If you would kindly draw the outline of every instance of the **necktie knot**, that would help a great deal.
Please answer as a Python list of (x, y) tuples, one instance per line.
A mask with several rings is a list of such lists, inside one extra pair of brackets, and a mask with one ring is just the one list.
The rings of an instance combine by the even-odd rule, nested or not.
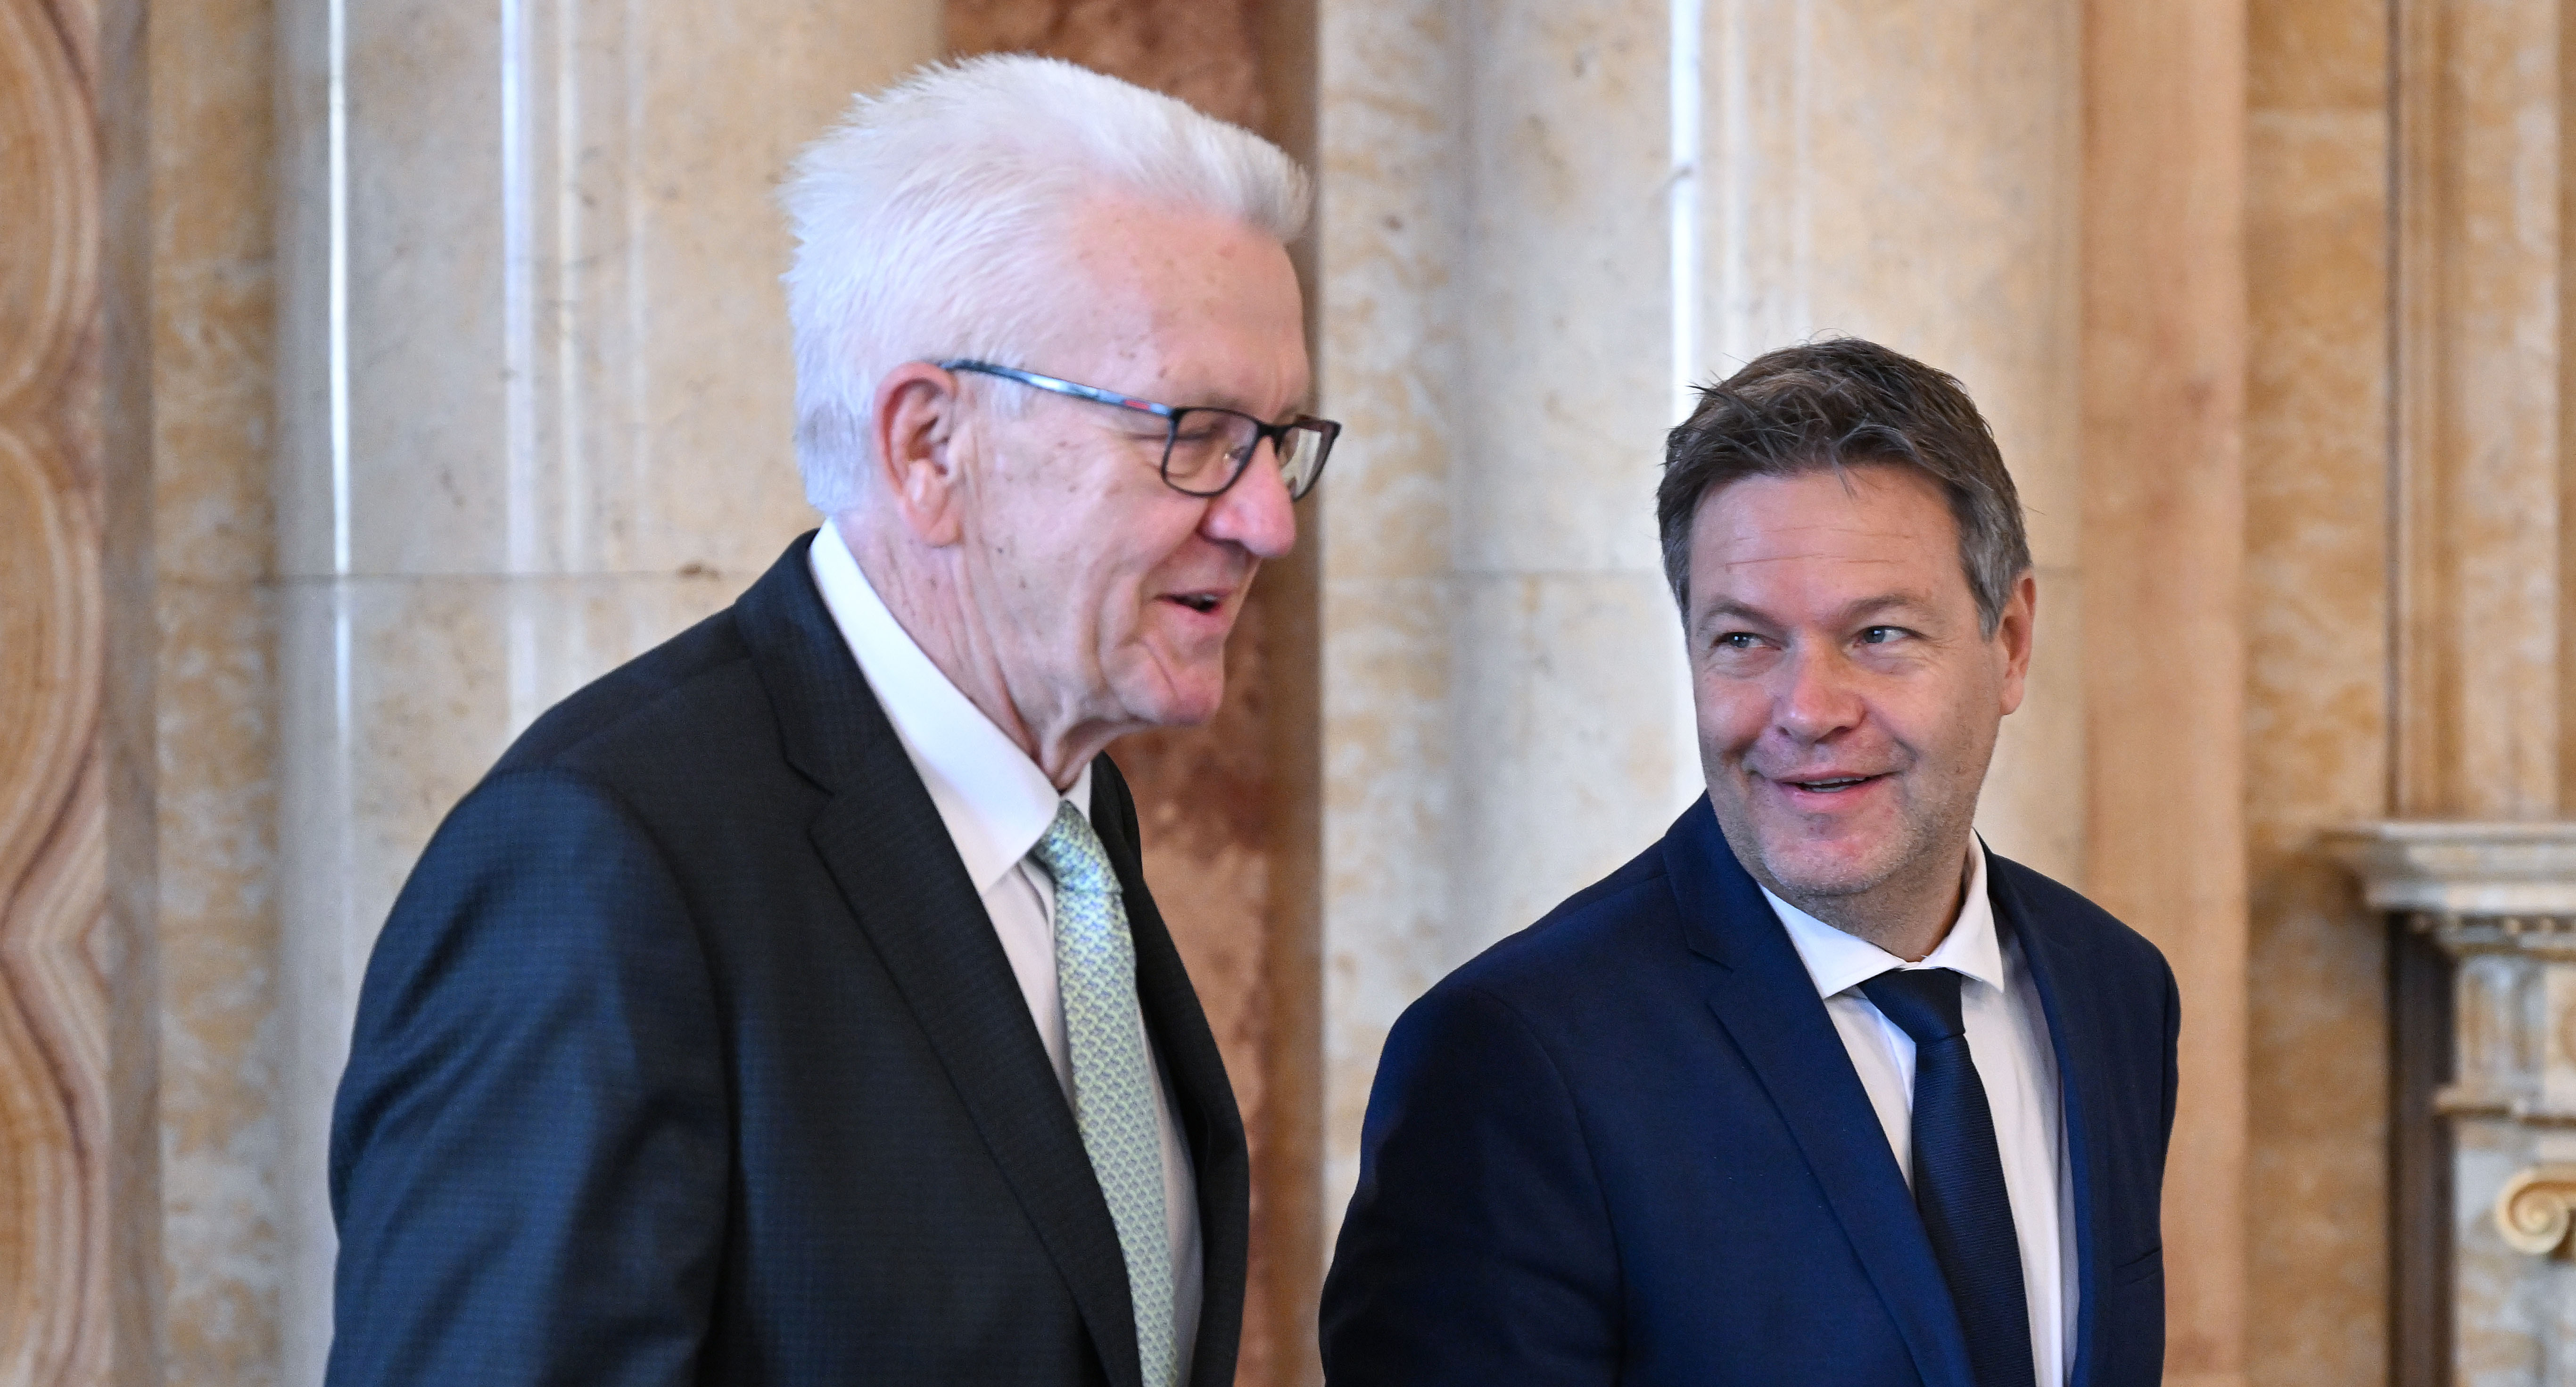
[(1121, 889), (1104, 847), (1089, 819), (1069, 801), (1060, 801), (1056, 816), (1031, 853), (1048, 872), (1060, 891), (1117, 895)]
[(1861, 983), (1862, 991), (1883, 1014), (1919, 1046), (1964, 1035), (1961, 995), (1962, 974), (1946, 968), (1892, 970)]

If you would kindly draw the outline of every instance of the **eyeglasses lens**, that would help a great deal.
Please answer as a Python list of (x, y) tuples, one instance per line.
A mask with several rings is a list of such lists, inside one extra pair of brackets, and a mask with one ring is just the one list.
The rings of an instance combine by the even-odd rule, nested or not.
[(1323, 438), (1317, 431), (1306, 428), (1291, 428), (1282, 437), (1279, 450), (1279, 465), (1284, 484), (1292, 499), (1301, 498), (1312, 484), (1322, 456)]
[[(1232, 483), (1260, 444), (1263, 427), (1251, 417), (1231, 411), (1208, 409), (1185, 409), (1174, 418), (1164, 475), (1171, 484), (1194, 494), (1214, 494)], [(1330, 441), (1328, 432), (1309, 426), (1291, 426), (1278, 435), (1274, 460), (1291, 499), (1301, 498), (1312, 485)]]
[(1167, 477), (1174, 484), (1190, 490), (1216, 489), (1231, 479), (1245, 457), (1259, 442), (1258, 424), (1250, 418), (1229, 411), (1186, 409), (1174, 417), (1169, 451), (1165, 467)]

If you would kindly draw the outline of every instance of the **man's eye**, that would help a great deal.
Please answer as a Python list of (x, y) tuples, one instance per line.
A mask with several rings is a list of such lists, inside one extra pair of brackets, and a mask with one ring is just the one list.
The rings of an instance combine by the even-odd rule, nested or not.
[(1717, 637), (1713, 643), (1715, 648), (1730, 650), (1749, 650), (1759, 644), (1759, 638), (1752, 633), (1742, 632), (1730, 632)]
[(1862, 631), (1860, 639), (1864, 644), (1883, 644), (1900, 638), (1906, 634), (1903, 629), (1890, 626), (1875, 626)]

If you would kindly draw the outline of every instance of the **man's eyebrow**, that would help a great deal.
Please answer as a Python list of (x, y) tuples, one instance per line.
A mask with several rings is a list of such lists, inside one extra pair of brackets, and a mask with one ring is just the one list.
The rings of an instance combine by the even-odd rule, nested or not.
[(1772, 621), (1768, 614), (1745, 604), (1730, 600), (1722, 600), (1700, 610), (1697, 622), (1704, 625), (1710, 622), (1723, 619), (1735, 619), (1760, 624), (1768, 624)]
[(1897, 608), (1923, 608), (1932, 605), (1924, 594), (1901, 590), (1857, 600), (1845, 606), (1838, 614), (1845, 621), (1857, 620), (1862, 617)]
[[(1838, 624), (1848, 623), (1892, 609), (1925, 607), (1931, 605), (1922, 593), (1900, 590), (1857, 599), (1846, 604), (1834, 614)], [(1760, 609), (1732, 600), (1720, 600), (1706, 608), (1696, 618), (1695, 625), (1702, 627), (1719, 620), (1733, 619), (1758, 624), (1778, 624), (1777, 619)]]

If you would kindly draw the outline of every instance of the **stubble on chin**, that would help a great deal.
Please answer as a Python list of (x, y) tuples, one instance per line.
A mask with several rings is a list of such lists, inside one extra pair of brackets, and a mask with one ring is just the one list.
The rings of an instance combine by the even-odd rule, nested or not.
[(1921, 835), (1900, 828), (1893, 836), (1900, 841), (1878, 841), (1854, 851), (1818, 851), (1819, 845), (1794, 841), (1774, 847), (1765, 843), (1758, 851), (1767, 885), (1778, 895), (1805, 908), (1865, 898), (1906, 874), (1924, 854), (1926, 845), (1915, 840)]
[(1872, 841), (1839, 843), (1806, 837), (1797, 825), (1767, 822), (1753, 811), (1749, 792), (1718, 816), (1722, 831), (1739, 862), (1770, 892), (1824, 919), (1841, 913), (1837, 903), (1855, 903), (1923, 868), (1941, 849), (1942, 827), (1921, 816), (1902, 814)]

